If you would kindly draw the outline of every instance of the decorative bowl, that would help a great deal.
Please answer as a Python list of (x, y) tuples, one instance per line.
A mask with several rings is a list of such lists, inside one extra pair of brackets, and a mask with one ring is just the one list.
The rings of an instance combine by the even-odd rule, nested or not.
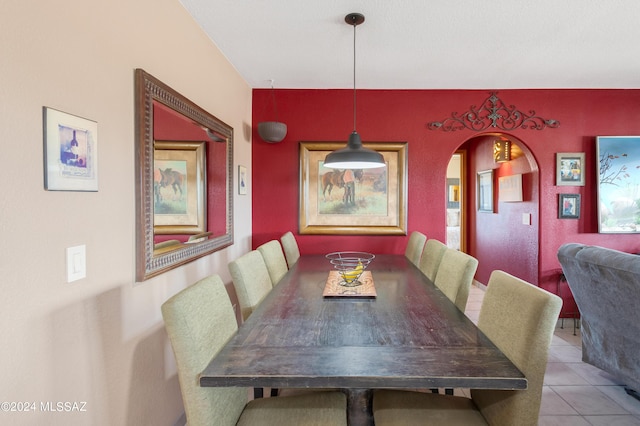
[(364, 271), (375, 257), (375, 255), (366, 252), (350, 251), (343, 251), (341, 252), (335, 252), (327, 254), (326, 257), (341, 276), (342, 280), (339, 284), (348, 287), (353, 287), (363, 284), (358, 280)]

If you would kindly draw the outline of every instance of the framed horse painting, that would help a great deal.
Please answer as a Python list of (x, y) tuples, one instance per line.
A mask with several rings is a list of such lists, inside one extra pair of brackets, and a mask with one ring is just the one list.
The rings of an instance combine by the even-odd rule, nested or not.
[(345, 142), (300, 142), (300, 184), (299, 233), (304, 234), (396, 235), (406, 235), (407, 217), (406, 201), (407, 197), (407, 142), (384, 142), (362, 143), (365, 147), (376, 150), (384, 156), (386, 167), (371, 169), (332, 169), (324, 167), (324, 160), (327, 154), (345, 146)]
[(154, 141), (154, 234), (198, 234), (207, 231), (206, 216), (206, 204), (205, 181), (206, 177), (205, 150), (206, 141)]

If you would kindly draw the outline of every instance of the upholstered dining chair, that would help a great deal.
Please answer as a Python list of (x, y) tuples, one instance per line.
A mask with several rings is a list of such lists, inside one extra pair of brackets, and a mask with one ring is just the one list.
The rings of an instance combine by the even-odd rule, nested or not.
[[(440, 257), (433, 281), (436, 286), (455, 304), (458, 309), (464, 312), (467, 302), (471, 285), (477, 269), (478, 263), (477, 259), (467, 254), (448, 247), (441, 243), (429, 253), (434, 257)], [(447, 388), (444, 392), (449, 395), (453, 395), (453, 389)], [(438, 393), (438, 389), (433, 388), (431, 392)], [(423, 257), (427, 256), (426, 252)]]
[[(257, 250), (253, 250), (240, 257), (234, 261), (230, 262), (228, 266), (232, 279), (234, 288), (239, 302), (242, 319), (244, 322), (260, 303), (268, 294), (273, 288), (273, 286), (267, 265), (264, 256)], [(260, 388), (254, 388), (254, 397), (261, 398), (264, 393), (264, 389)], [(271, 394), (275, 397), (278, 393), (277, 389), (271, 389)]]
[(426, 235), (418, 231), (413, 231), (410, 236), (405, 250), (405, 255), (413, 264), (417, 266), (419, 265), (421, 256), (427, 239)]
[(559, 297), (502, 271), (494, 271), (491, 275), (478, 319), (478, 327), (514, 364), (527, 377), (528, 385), (527, 390), (491, 390), (471, 389), (471, 399), (465, 397), (428, 393), (388, 390), (375, 391), (373, 402), (375, 426), (404, 425), (494, 425), (533, 426), (538, 424), (543, 382), (548, 356), (548, 351), (562, 303)]
[(317, 392), (284, 397), (255, 399), (249, 402), (247, 388), (226, 388), (200, 387), (198, 378), (200, 373), (215, 355), (236, 332), (237, 325), (233, 308), (223, 283), (219, 276), (215, 275), (203, 279), (173, 296), (163, 304), (161, 309), (167, 333), (173, 349), (178, 369), (178, 375), (187, 421), (190, 426), (211, 425), (231, 426), (236, 425), (260, 425), (295, 426), (308, 424), (329, 426), (346, 424), (346, 396), (338, 392)]
[(434, 239), (428, 239), (425, 244), (424, 250), (420, 260), (419, 269), (433, 282), (437, 275), (438, 268), (444, 254), (448, 248), (445, 244), (438, 240)]
[(259, 246), (257, 249), (261, 254), (267, 267), (272, 284), (273, 287), (278, 283), (288, 270), (286, 259), (281, 246), (277, 240), (272, 240)]
[(290, 230), (281, 236), (280, 241), (283, 248), (286, 260), (289, 268), (290, 268), (296, 263), (300, 256), (300, 250), (294, 235)]
[(262, 255), (257, 250), (253, 250), (230, 262), (228, 266), (236, 293), (240, 307), (242, 319), (246, 320), (253, 311), (272, 289), (272, 285), (268, 270)]
[(447, 248), (442, 256), (434, 283), (459, 309), (464, 312), (467, 302), (471, 285), (477, 269), (478, 263), (477, 259), (465, 253), (449, 248)]

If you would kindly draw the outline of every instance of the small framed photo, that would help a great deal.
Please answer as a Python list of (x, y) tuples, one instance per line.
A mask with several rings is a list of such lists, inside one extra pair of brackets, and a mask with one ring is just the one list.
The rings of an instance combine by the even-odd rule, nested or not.
[(556, 186), (585, 186), (585, 153), (556, 153)]
[(493, 201), (493, 170), (486, 170), (488, 171), (477, 172), (477, 190), (478, 212), (494, 212)]
[(247, 184), (248, 186), (247, 177), (247, 170), (245, 166), (239, 165), (238, 168), (238, 193), (241, 195), (246, 195), (247, 193)]
[(86, 119), (47, 107), (43, 107), (44, 164), (44, 184), (46, 190), (59, 191), (98, 191), (98, 177), (97, 122)]
[(580, 216), (580, 194), (559, 194), (559, 213), (558, 217), (561, 219), (578, 219)]

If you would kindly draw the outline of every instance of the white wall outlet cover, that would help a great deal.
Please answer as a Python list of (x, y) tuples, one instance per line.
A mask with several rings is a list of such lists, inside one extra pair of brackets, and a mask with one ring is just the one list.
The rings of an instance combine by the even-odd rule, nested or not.
[(81, 245), (79, 246), (71, 247), (67, 248), (66, 252), (67, 262), (67, 282), (72, 282), (86, 277), (86, 245)]

